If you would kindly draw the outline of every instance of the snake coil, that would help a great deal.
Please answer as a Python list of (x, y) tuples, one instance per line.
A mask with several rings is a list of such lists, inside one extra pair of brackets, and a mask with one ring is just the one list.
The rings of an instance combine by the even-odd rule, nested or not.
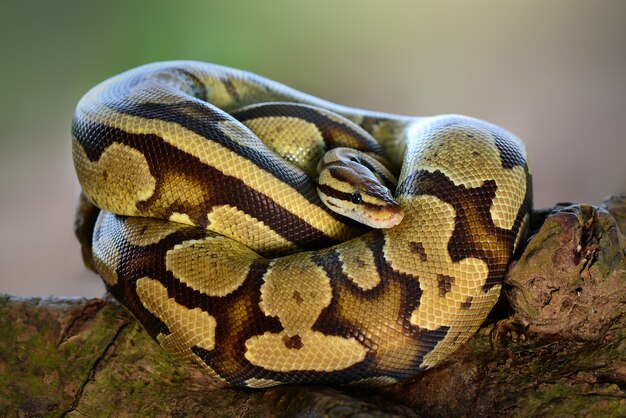
[[(205, 63), (184, 61), (149, 64), (118, 75), (93, 88), (78, 103), (73, 122), (73, 161), (84, 193), (101, 211), (92, 237), (93, 261), (110, 291), (168, 352), (195, 364), (220, 383), (251, 387), (268, 387), (283, 383), (390, 384), (433, 366), (450, 355), (476, 331), (497, 299), (508, 262), (525, 234), (531, 206), (531, 181), (523, 142), (505, 130), (476, 119), (454, 115), (425, 118), (407, 117), (364, 111), (333, 104), (246, 72)], [(338, 138), (348, 144), (355, 135), (374, 137), (373, 152), (382, 153), (400, 170), (394, 196), (404, 212), (403, 221), (390, 229), (368, 230), (332, 212), (321, 202), (311, 176), (288, 160), (296, 154), (318, 154), (317, 148), (333, 148)], [(315, 119), (280, 105), (266, 106), (263, 114), (246, 115), (246, 107), (270, 102), (297, 103), (314, 110)], [(278, 157), (273, 146), (286, 150)]]

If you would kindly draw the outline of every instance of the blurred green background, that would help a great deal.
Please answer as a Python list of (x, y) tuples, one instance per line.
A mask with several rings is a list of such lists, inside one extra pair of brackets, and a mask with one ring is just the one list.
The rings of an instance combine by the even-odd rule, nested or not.
[(0, 292), (36, 295), (101, 295), (104, 289), (97, 277), (84, 269), (72, 230), (74, 205), (79, 189), (70, 158), (70, 123), (75, 103), (87, 89), (106, 78), (131, 67), (154, 60), (199, 59), (250, 70), (331, 101), (362, 108), (414, 115), (462, 113), (486, 119), (519, 134), (528, 144), (534, 177), (536, 207), (548, 206), (560, 201), (600, 202), (605, 195), (626, 190), (626, 2), (617, 0), (449, 1), (208, 1), (45, 1), (23, 2), (4, 0), (0, 6), (0, 161)]

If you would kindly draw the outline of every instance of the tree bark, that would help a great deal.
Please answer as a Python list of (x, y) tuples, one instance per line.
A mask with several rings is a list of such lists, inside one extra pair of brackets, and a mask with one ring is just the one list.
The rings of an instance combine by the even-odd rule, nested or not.
[(601, 208), (584, 205), (562, 205), (553, 209), (535, 212), (532, 221), (533, 235), (511, 266), (505, 281), (503, 296), (478, 334), (441, 366), (405, 382), (382, 388), (349, 387), (285, 386), (262, 390), (212, 387), (201, 372), (170, 359), (127, 312), (112, 299), (22, 298), (7, 295), (0, 297), (0, 410), (8, 416), (119, 416), (190, 415), (235, 417), (280, 416), (330, 416), (334, 417), (441, 416), (626, 416), (626, 248), (624, 236), (626, 225), (626, 196), (613, 196)]

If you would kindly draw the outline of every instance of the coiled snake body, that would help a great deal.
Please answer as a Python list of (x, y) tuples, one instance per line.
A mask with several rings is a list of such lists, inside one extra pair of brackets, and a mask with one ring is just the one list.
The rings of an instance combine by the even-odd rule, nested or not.
[[(332, 104), (252, 74), (215, 65), (193, 62), (164, 62), (139, 67), (101, 83), (84, 96), (76, 110), (72, 129), (74, 163), (84, 193), (101, 211), (93, 236), (93, 258), (98, 271), (115, 297), (122, 302), (166, 350), (197, 365), (221, 383), (252, 387), (266, 387), (284, 383), (391, 383), (431, 367), (450, 355), (476, 331), (497, 299), (507, 264), (526, 231), (531, 203), (531, 186), (524, 145), (513, 135), (487, 122), (460, 116), (413, 118), (363, 111)], [(363, 227), (327, 209), (316, 192), (316, 183), (298, 162), (338, 145), (349, 146), (356, 136), (368, 137), (365, 152), (384, 156), (400, 171), (394, 196), (405, 216), (400, 223), (390, 228), (364, 231)], [(328, 191), (340, 201), (345, 191)], [(280, 157), (269, 148), (283, 149)]]

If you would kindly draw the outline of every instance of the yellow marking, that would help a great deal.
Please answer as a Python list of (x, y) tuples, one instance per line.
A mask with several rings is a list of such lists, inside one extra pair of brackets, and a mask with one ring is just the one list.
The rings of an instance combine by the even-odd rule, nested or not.
[(318, 318), (323, 308), (329, 305), (332, 297), (332, 293), (329, 278), (324, 271), (311, 260), (309, 253), (298, 253), (291, 256), (275, 259), (263, 279), (264, 283), (261, 287), (261, 299), (259, 306), (266, 315), (278, 317), (287, 334), (294, 335), (310, 329)]
[[(267, 332), (262, 335), (254, 336), (247, 340), (245, 357), (253, 364), (274, 371), (306, 370), (327, 371), (344, 369), (363, 360), (368, 351), (355, 339), (336, 336), (328, 336), (311, 328), (324, 308), (331, 304), (332, 294), (329, 278), (322, 269), (314, 264), (308, 253), (299, 253), (291, 256), (275, 259), (271, 267), (263, 278), (264, 283), (261, 287), (261, 299), (259, 306), (267, 316), (273, 316), (279, 319), (284, 330), (277, 334)], [(306, 280), (297, 280), (297, 278), (306, 278)]]
[[(208, 96), (207, 101), (220, 108), (226, 109), (236, 107), (240, 107), (252, 102), (257, 102), (270, 101), (271, 97), (263, 91), (261, 89), (258, 83), (254, 83), (238, 77), (228, 77), (226, 82), (230, 83), (231, 88), (238, 94), (234, 97), (226, 87), (226, 83), (221, 79), (222, 70), (206, 74), (197, 74), (202, 81), (207, 87)], [(241, 76), (246, 77), (243, 72)]]
[(177, 303), (174, 299), (169, 297), (167, 288), (158, 281), (144, 276), (136, 281), (136, 291), (144, 307), (164, 322), (170, 331), (170, 335), (163, 337), (172, 340), (168, 345), (182, 352), (194, 346), (210, 351), (215, 348), (215, 333), (216, 319), (199, 308), (189, 309)]
[(523, 167), (516, 166), (513, 169), (507, 170), (501, 168), (492, 175), (495, 180), (498, 188), (490, 210), (491, 215), (495, 225), (498, 227), (509, 230), (513, 227), (518, 212), (523, 202), (526, 192), (526, 174)]
[(321, 133), (315, 124), (293, 117), (260, 117), (242, 122), (251, 130), (271, 149), (282, 158), (296, 165), (312, 177), (316, 177), (316, 166), (325, 153), (325, 144)]
[(513, 252), (515, 252), (523, 238), (525, 238), (525, 233), (527, 230), (530, 220), (530, 215), (526, 214), (523, 219), (520, 228), (516, 237), (515, 236), (515, 240)]
[(259, 256), (248, 248), (237, 242), (222, 236), (214, 236), (203, 239), (186, 241), (177, 245), (166, 253), (166, 269), (171, 271), (175, 278), (186, 284), (193, 289), (209, 296), (226, 296), (241, 286), (246, 279), (250, 266)]
[(295, 252), (298, 248), (296, 245), (286, 239), (259, 220), (230, 205), (214, 206), (213, 209), (208, 215), (208, 220), (210, 225), (215, 225), (215, 231), (247, 246), (253, 248), (260, 248), (265, 253), (271, 254), (275, 252)]
[(370, 377), (357, 380), (350, 382), (349, 385), (355, 385), (376, 386), (381, 386), (390, 385), (398, 382), (398, 380), (392, 377), (384, 376), (376, 376), (374, 377)]
[(246, 349), (245, 358), (253, 364), (269, 370), (283, 372), (298, 370), (309, 370), (327, 372), (345, 369), (364, 360), (367, 350), (353, 338), (344, 339), (338, 336), (328, 336), (316, 331), (307, 331), (300, 334), (302, 347), (298, 349), (285, 347), (283, 340), (287, 333), (283, 331), (278, 334), (266, 333), (260, 336), (253, 336), (245, 342)]
[(156, 180), (151, 174), (146, 159), (141, 152), (130, 147), (119, 143), (113, 143), (105, 149), (98, 161), (91, 162), (81, 146), (74, 137), (73, 144), (74, 163), (83, 191), (96, 206), (115, 213), (132, 216), (139, 214), (135, 204), (146, 200), (151, 197), (155, 190)]
[(155, 244), (175, 232), (181, 229), (181, 226), (173, 223), (148, 218), (138, 217), (131, 217), (125, 220), (124, 238), (132, 245), (143, 247)]
[(380, 278), (374, 260), (374, 256), (365, 239), (350, 240), (350, 246), (346, 245), (338, 247), (339, 259), (342, 263), (342, 270), (350, 279), (354, 283), (363, 290), (369, 290), (380, 284)]
[(220, 80), (217, 74), (208, 74), (208, 77), (202, 77), (202, 81), (206, 86), (206, 90), (208, 94), (207, 101), (219, 108), (231, 107), (236, 104), (236, 98), (231, 95), (228, 91), (225, 84)]
[(191, 219), (188, 214), (175, 212), (170, 215), (169, 219), (170, 221), (189, 225), (195, 225), (195, 224)]
[[(113, 112), (103, 107), (94, 107), (84, 112), (83, 117), (97, 123), (110, 127), (120, 129), (132, 134), (147, 134), (158, 135), (166, 142), (185, 152), (195, 156), (206, 165), (213, 167), (226, 175), (239, 179), (245, 184), (255, 190), (261, 191), (278, 204), (290, 212), (299, 214), (311, 225), (325, 234), (335, 239), (341, 240), (346, 239), (358, 231), (337, 220), (321, 206), (312, 205), (298, 190), (290, 187), (269, 173), (259, 169), (252, 161), (230, 150), (216, 142), (203, 137), (175, 123), (156, 119), (147, 119)], [(249, 142), (249, 147), (261, 152), (266, 153), (268, 149), (262, 142), (253, 138)], [(302, 175), (302, 173), (293, 168), (295, 175)], [(238, 142), (248, 142), (243, 138), (238, 138)]]
[(247, 380), (243, 383), (248, 387), (255, 388), (266, 388), (273, 387), (278, 385), (283, 384), (283, 382), (275, 381), (270, 379), (256, 378), (252, 378)]
[[(118, 281), (117, 269), (121, 259), (121, 255), (116, 242), (116, 234), (109, 233), (99, 234), (99, 239), (93, 241), (92, 250), (92, 255), (96, 269), (104, 281), (111, 286), (115, 286)], [(94, 231), (98, 231), (112, 214), (107, 212), (101, 212), (94, 227)]]
[[(412, 159), (403, 167), (415, 167), (432, 172), (439, 171), (446, 175), (456, 186), (462, 185), (468, 188), (476, 188), (482, 186), (486, 181), (494, 180), (497, 186), (496, 195), (490, 210), (491, 216), (495, 225), (508, 230), (512, 228), (518, 211), (522, 204), (526, 190), (526, 175), (523, 167), (516, 166), (511, 169), (502, 168), (500, 153), (493, 137), (488, 131), (472, 126), (454, 125), (449, 127), (440, 129), (429, 135), (422, 135), (416, 152), (412, 153)], [(523, 150), (525, 146), (516, 138), (511, 135), (510, 140), (516, 143)], [(418, 130), (428, 126), (424, 124), (414, 128)], [(419, 131), (414, 131), (411, 135), (419, 135)]]

